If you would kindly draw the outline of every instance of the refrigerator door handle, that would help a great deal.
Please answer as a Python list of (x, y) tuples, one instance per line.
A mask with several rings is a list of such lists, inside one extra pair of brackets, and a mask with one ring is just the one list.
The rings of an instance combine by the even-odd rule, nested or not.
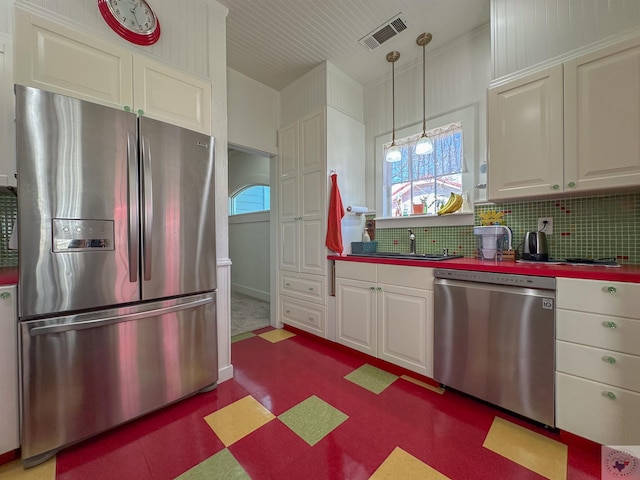
[(144, 136), (141, 136), (141, 153), (143, 169), (143, 179), (142, 183), (143, 193), (143, 211), (144, 209), (143, 226), (144, 230), (143, 237), (143, 268), (144, 280), (148, 281), (151, 280), (152, 250), (152, 244), (153, 208), (153, 191), (152, 186), (151, 155), (149, 143), (145, 140)]
[(132, 138), (133, 133), (130, 132), (127, 137), (127, 155), (128, 177), (128, 245), (129, 267), (129, 281), (133, 283), (138, 282), (138, 262), (139, 240), (139, 231), (138, 224), (139, 220), (138, 207), (138, 198), (136, 154), (136, 144), (135, 137)]
[(190, 302), (152, 310), (139, 312), (121, 316), (115, 316), (74, 323), (48, 325), (32, 328), (29, 332), (30, 336), (35, 336), (70, 331), (81, 330), (109, 325), (136, 320), (141, 318), (145, 318), (157, 315), (161, 315), (194, 308), (208, 304), (214, 301), (212, 297), (207, 297)]

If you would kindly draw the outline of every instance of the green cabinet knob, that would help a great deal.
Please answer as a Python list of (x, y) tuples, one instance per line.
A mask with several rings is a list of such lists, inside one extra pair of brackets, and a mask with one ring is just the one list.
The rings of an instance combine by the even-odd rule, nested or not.
[(617, 328), (617, 324), (615, 322), (609, 321), (604, 321), (603, 324), (606, 328), (613, 329)]
[(7, 299), (11, 297), (11, 294), (7, 292), (4, 292), (0, 294), (0, 298), (5, 299)]
[(572, 181), (573, 182), (570, 182), (567, 184), (569, 188), (574, 188), (576, 185), (576, 183)]
[(554, 190), (557, 190), (561, 187), (557, 184), (554, 184), (551, 188)]
[(124, 106), (124, 111), (129, 112), (131, 111), (131, 107), (129, 106)]
[(613, 294), (617, 292), (617, 289), (615, 287), (611, 286), (607, 288), (607, 292), (610, 294)]
[(142, 109), (138, 109), (137, 112), (137, 114), (141, 116), (144, 115), (144, 111)]
[(607, 363), (611, 364), (615, 364), (617, 363), (615, 358), (610, 356), (603, 356), (602, 359), (604, 361)]
[(616, 396), (613, 392), (609, 391), (605, 391), (604, 393), (603, 391), (603, 396), (605, 396), (610, 399), (613, 400), (617, 399), (616, 398)]

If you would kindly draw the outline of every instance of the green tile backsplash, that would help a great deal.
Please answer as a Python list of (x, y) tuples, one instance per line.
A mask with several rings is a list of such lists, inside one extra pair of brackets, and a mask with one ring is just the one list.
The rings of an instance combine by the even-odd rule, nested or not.
[[(620, 264), (640, 264), (640, 192), (622, 194), (508, 203), (475, 207), (475, 225), (480, 225), (479, 214), (492, 209), (504, 213), (504, 223), (513, 230), (514, 248), (518, 247), (527, 231), (536, 230), (538, 217), (553, 217), (553, 234), (547, 237), (550, 256), (554, 258), (578, 257), (583, 258), (604, 258), (615, 257)], [(443, 248), (448, 248), (450, 254), (461, 254), (467, 257), (473, 257), (476, 244), (472, 226), (452, 227), (422, 227), (413, 230), (416, 235), (416, 248), (418, 253), (441, 253)], [(407, 228), (377, 229), (375, 235), (379, 251), (408, 252)]]
[(9, 241), (17, 216), (17, 198), (12, 192), (6, 191), (0, 191), (0, 267), (13, 266), (18, 266), (18, 254), (16, 250), (8, 250)]

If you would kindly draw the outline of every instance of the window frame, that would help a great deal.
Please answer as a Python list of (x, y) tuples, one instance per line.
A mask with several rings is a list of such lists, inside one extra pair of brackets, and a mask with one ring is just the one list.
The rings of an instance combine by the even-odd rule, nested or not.
[[(463, 128), (463, 156), (462, 189), (466, 202), (465, 212), (473, 212), (474, 184), (474, 177), (475, 165), (478, 159), (478, 105), (476, 103), (427, 119), (427, 130), (436, 128), (458, 122), (462, 122)], [(392, 133), (388, 133), (375, 137), (376, 181), (376, 211), (379, 218), (400, 219), (408, 217), (392, 217), (392, 213), (385, 202), (384, 167), (384, 144), (392, 141)], [(400, 129), (396, 130), (396, 138), (402, 138), (421, 133), (422, 129), (422, 121)], [(438, 215), (420, 215), (421, 219), (429, 219)], [(469, 224), (473, 224), (473, 219)]]

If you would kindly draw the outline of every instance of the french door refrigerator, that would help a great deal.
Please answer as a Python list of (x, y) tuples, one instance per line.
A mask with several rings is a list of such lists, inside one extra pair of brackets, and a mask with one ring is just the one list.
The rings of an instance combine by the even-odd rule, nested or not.
[(21, 358), (21, 443), (24, 466), (38, 465), (62, 448), (199, 391), (214, 388), (218, 379), (217, 330), (215, 308), (216, 272), (214, 206), (214, 138), (122, 111), (16, 84), (16, 120), (18, 180), (19, 282), (19, 322)]

